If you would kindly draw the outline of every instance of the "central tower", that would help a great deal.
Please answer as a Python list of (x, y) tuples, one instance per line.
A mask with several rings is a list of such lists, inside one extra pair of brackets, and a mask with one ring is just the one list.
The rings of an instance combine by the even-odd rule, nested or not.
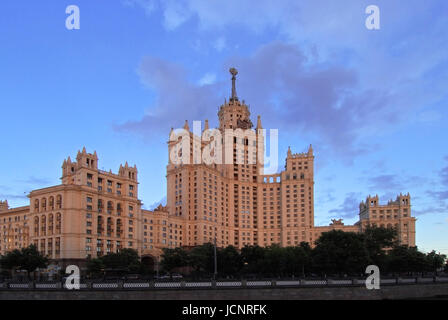
[(251, 129), (253, 125), (250, 119), (250, 112), (248, 106), (244, 102), (240, 102), (237, 96), (236, 89), (236, 76), (238, 73), (237, 69), (231, 67), (229, 71), (232, 76), (232, 87), (231, 96), (228, 102), (226, 100), (224, 105), (221, 106), (218, 113), (219, 123), (219, 129), (222, 131), (226, 129), (235, 129), (239, 128), (244, 129)]

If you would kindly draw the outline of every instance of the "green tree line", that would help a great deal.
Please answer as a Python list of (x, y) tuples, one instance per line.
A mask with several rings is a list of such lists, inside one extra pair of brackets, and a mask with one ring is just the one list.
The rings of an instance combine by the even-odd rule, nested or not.
[[(427, 253), (420, 252), (417, 248), (398, 245), (397, 240), (397, 234), (395, 229), (376, 227), (369, 227), (362, 233), (336, 231), (324, 232), (316, 242), (312, 249), (306, 241), (297, 246), (283, 247), (272, 245), (267, 247), (253, 246), (245, 246), (239, 250), (232, 246), (217, 249), (217, 269), (219, 277), (241, 277), (245, 276), (268, 277), (288, 277), (293, 276), (300, 277), (314, 275), (363, 275), (367, 265), (373, 264), (378, 266), (382, 274), (406, 274), (430, 272), (436, 272), (444, 266), (444, 270), (448, 273), (448, 263), (445, 255), (439, 254), (434, 251)], [(188, 269), (193, 276), (208, 277), (214, 274), (214, 245), (210, 243), (188, 249), (183, 248), (163, 249), (161, 264), (162, 271), (172, 272), (181, 268)], [(103, 276), (107, 271), (115, 271), (125, 274), (135, 273), (142, 274), (147, 274), (151, 271), (149, 266), (142, 263), (137, 251), (132, 249), (123, 249), (117, 253), (111, 253), (101, 257), (87, 260), (87, 270), (89, 275), (93, 277)], [(48, 267), (49, 259), (38, 252), (34, 244), (26, 248), (13, 250), (0, 257), (0, 265), (3, 270), (13, 274), (18, 270), (25, 270), (29, 277), (38, 268), (42, 269)]]
[[(336, 230), (323, 233), (312, 249), (307, 242), (302, 242), (299, 246), (281, 247), (277, 245), (272, 245), (267, 247), (253, 246), (246, 246), (239, 250), (232, 246), (217, 249), (217, 269), (219, 277), (235, 277), (252, 275), (262, 277), (318, 276), (333, 275), (339, 276), (348, 275), (363, 275), (367, 266), (372, 264), (378, 266), (383, 274), (407, 274), (429, 272), (435, 272), (444, 266), (446, 256), (438, 254), (434, 251), (426, 254), (418, 251), (417, 247), (398, 246), (396, 230), (392, 228), (368, 227), (363, 233), (347, 232)], [(179, 248), (163, 250), (161, 265), (164, 271), (171, 272), (180, 268), (188, 268), (193, 271), (193, 275), (204, 276), (211, 276), (214, 272), (214, 246), (210, 243), (189, 249)]]

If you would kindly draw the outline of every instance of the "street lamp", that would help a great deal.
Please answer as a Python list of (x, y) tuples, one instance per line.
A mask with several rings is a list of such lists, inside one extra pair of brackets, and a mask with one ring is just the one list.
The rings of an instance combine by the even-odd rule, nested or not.
[(217, 256), (216, 241), (216, 237), (215, 235), (214, 242), (214, 280), (216, 280), (217, 274)]

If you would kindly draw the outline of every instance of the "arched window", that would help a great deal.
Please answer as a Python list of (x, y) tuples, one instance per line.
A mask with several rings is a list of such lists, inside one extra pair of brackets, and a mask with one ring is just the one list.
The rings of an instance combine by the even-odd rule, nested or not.
[(104, 207), (102, 199), (98, 199), (98, 212), (101, 213), (103, 209), (103, 205)]
[(114, 206), (112, 201), (108, 201), (107, 204), (107, 212), (108, 214), (112, 214), (113, 212)]
[[(34, 232), (35, 236), (39, 236), (39, 217), (36, 216), (34, 219)], [(37, 199), (36, 201), (38, 201)]]
[(62, 197), (61, 195), (57, 195), (56, 206), (57, 209), (62, 209)]
[(35, 204), (34, 208), (35, 212), (39, 212), (39, 200), (37, 199), (34, 200)]
[(97, 231), (98, 235), (102, 235), (102, 234), (104, 230), (104, 220), (102, 216), (100, 215), (98, 215), (97, 222)]
[(54, 219), (53, 214), (49, 214), (48, 223), (48, 229), (49, 235), (52, 235), (53, 233), (53, 229)]
[(56, 233), (59, 234), (61, 233), (61, 219), (62, 221), (61, 213), (58, 212), (56, 215)]
[(122, 221), (121, 219), (117, 219), (116, 226), (116, 237), (121, 238), (123, 234), (123, 226)]
[(41, 217), (41, 235), (44, 236), (46, 235), (46, 217), (47, 216), (43, 215)]
[(113, 223), (113, 219), (110, 217), (108, 217), (107, 220), (107, 236), (112, 236), (113, 232), (114, 234)]
[(50, 210), (54, 210), (54, 198), (52, 195), (49, 199), (49, 208)]
[(41, 201), (41, 205), (42, 211), (46, 211), (47, 205), (47, 203), (46, 198), (42, 198)]

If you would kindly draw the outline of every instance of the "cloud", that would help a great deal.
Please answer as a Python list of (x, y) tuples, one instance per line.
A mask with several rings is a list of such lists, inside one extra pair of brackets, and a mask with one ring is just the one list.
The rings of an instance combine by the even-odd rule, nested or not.
[(137, 6), (143, 8), (143, 9), (148, 16), (149, 16), (155, 11), (156, 7), (156, 1), (150, 0), (124, 0), (122, 1), (123, 5), (124, 5), (128, 7), (133, 7)]
[(216, 80), (216, 74), (212, 73), (207, 73), (198, 81), (199, 86), (209, 85), (214, 83)]
[(368, 179), (369, 185), (370, 183), (369, 188), (375, 190), (402, 190), (403, 187), (404, 189), (404, 185), (400, 180), (399, 182), (399, 177), (398, 175), (390, 174), (382, 174), (384, 175), (373, 176), (375, 177), (371, 177)]
[[(333, 65), (329, 62), (322, 64), (308, 60), (303, 51), (296, 46), (277, 42), (273, 42), (262, 46), (251, 57), (233, 57), (224, 63), (223, 72), (231, 66), (236, 66), (239, 70), (237, 89), (239, 97), (256, 106), (255, 113), (266, 116), (264, 126), (270, 128), (280, 128), (284, 134), (299, 132), (316, 136), (320, 144), (330, 148), (335, 153), (352, 161), (352, 157), (367, 152), (359, 138), (363, 128), (381, 123), (384, 115), (383, 110), (390, 112), (389, 93), (372, 90), (359, 90), (356, 71), (340, 65)], [(189, 82), (185, 69), (181, 66), (155, 57), (145, 57), (139, 68), (139, 73), (143, 82), (157, 93), (157, 101), (147, 110), (147, 114), (139, 121), (132, 121), (116, 126), (117, 130), (140, 133), (146, 135), (162, 130), (167, 134), (167, 128), (170, 124), (176, 127), (181, 126), (186, 119), (197, 120), (208, 117), (214, 119), (224, 93), (229, 90), (230, 83), (215, 82), (209, 85), (199, 85)], [(362, 121), (367, 117), (370, 121)]]
[(368, 191), (373, 194), (383, 192), (380, 197), (382, 199), (395, 199), (397, 195), (401, 192), (406, 193), (412, 188), (419, 187), (423, 185), (429, 181), (427, 177), (414, 176), (410, 176), (403, 174), (389, 174), (386, 173), (375, 176), (367, 177)]
[(441, 206), (429, 206), (423, 209), (414, 209), (412, 210), (412, 214), (415, 216), (419, 216), (429, 214), (433, 214), (448, 213), (448, 207), (443, 205)]
[[(445, 190), (439, 191), (435, 191), (434, 188), (426, 192), (428, 195), (436, 200), (443, 202), (443, 201), (448, 200), (448, 166), (446, 166), (439, 170), (438, 174), (440, 181), (440, 186)], [(444, 160), (448, 162), (448, 156), (447, 156), (443, 158), (445, 159)]]
[[(448, 213), (448, 165), (439, 170), (440, 184), (443, 190), (439, 191), (434, 190), (434, 188), (425, 192), (433, 200), (433, 204), (437, 206), (435, 209), (431, 207), (436, 213)], [(448, 156), (446, 156), (444, 161), (448, 161)], [(429, 210), (425, 210), (424, 213), (431, 211)]]
[(41, 186), (48, 185), (50, 182), (50, 180), (46, 178), (39, 178), (32, 176), (30, 176), (30, 177), (24, 180), (18, 180), (18, 182), (23, 183), (29, 184), (32, 185), (37, 185)]
[(448, 200), (448, 189), (447, 191), (443, 191), (429, 192), (427, 192), (435, 198), (442, 201), (444, 200)]
[[(190, 20), (194, 22), (185, 27), (194, 35), (207, 37), (216, 33), (223, 34), (218, 42), (226, 36), (231, 44), (248, 40), (239, 34), (249, 30), (265, 40), (264, 36), (271, 36), (291, 44), (300, 45), (313, 61), (320, 61), (324, 65), (330, 63), (333, 67), (321, 70), (320, 75), (314, 70), (312, 79), (301, 79), (310, 85), (310, 93), (302, 103), (307, 104), (307, 108), (294, 116), (302, 117), (304, 111), (306, 116), (322, 117), (322, 125), (334, 127), (333, 131), (343, 131), (335, 136), (339, 145), (356, 138), (355, 131), (369, 131), (372, 136), (392, 130), (405, 121), (420, 121), (425, 117), (437, 122), (437, 114), (423, 109), (445, 98), (448, 67), (446, 62), (447, 42), (442, 40), (446, 38), (446, 17), (447, 3), (410, 0), (405, 6), (397, 2), (379, 0), (383, 23), (381, 30), (373, 32), (366, 29), (364, 23), (366, 17), (365, 9), (370, 2), (355, 0), (345, 1), (343, 8), (338, 2), (326, 0), (303, 2), (288, 0), (277, 2), (270, 0), (260, 0), (255, 7), (251, 1), (232, 0), (224, 1), (192, 0), (164, 1), (153, 0), (150, 6), (159, 8), (164, 19), (165, 27), (175, 30)], [(320, 111), (315, 113), (310, 94), (319, 95), (320, 80), (335, 79), (339, 70), (340, 86), (336, 86), (338, 97), (346, 90), (343, 100), (334, 101), (325, 85), (338, 85), (338, 82), (322, 81), (322, 102), (326, 99), (337, 103), (329, 106), (335, 109), (340, 106), (349, 111), (349, 105), (356, 105), (355, 113), (347, 119), (347, 126), (352, 126), (350, 130), (343, 128), (344, 123), (331, 122), (336, 112), (324, 113), (321, 108), (315, 108)], [(267, 59), (263, 65), (253, 63), (259, 74), (272, 68)], [(353, 154), (364, 152), (370, 148), (359, 145), (355, 148), (348, 148)], [(300, 67), (290, 64), (291, 72), (305, 72)], [(360, 86), (363, 92), (351, 92), (355, 84)], [(144, 0), (136, 0), (144, 9), (148, 6)], [(378, 130), (378, 122), (391, 124)], [(272, 97), (267, 102), (279, 105), (279, 101)], [(290, 102), (297, 103), (297, 97), (293, 96)], [(274, 84), (280, 79), (273, 79)], [(262, 75), (267, 78), (267, 72)]]
[[(448, 166), (445, 167), (440, 170), (440, 172), (441, 182), (443, 186), (448, 188)], [(448, 160), (448, 156), (444, 158), (447, 162)]]
[(208, 117), (211, 118), (215, 116), (216, 109), (218, 102), (217, 95), (214, 91), (214, 85), (197, 85), (188, 81), (184, 68), (179, 65), (154, 57), (145, 57), (139, 68), (139, 74), (142, 82), (155, 92), (157, 96), (156, 101), (153, 105), (149, 107), (145, 115), (139, 121), (130, 121), (115, 126), (115, 129), (122, 132), (129, 132), (141, 134), (144, 138), (150, 138), (162, 134), (168, 136), (170, 126), (177, 128), (182, 127), (185, 120), (190, 120), (190, 125), (192, 120), (201, 120)]
[(167, 30), (173, 30), (180, 26), (189, 19), (191, 15), (188, 10), (187, 4), (177, 0), (173, 1), (169, 0), (164, 2), (165, 6), (163, 16), (164, 14), (164, 25)]
[(316, 196), (315, 206), (318, 207), (325, 205), (326, 203), (330, 203), (337, 199), (333, 196), (334, 190), (335, 189), (327, 188), (326, 190), (322, 190), (322, 192), (319, 192)]
[(158, 201), (155, 202), (148, 206), (148, 210), (153, 210), (159, 206), (161, 204), (163, 206), (165, 206), (167, 202), (167, 198), (165, 195), (163, 198)]
[(356, 192), (349, 192), (351, 193), (347, 193), (343, 203), (338, 208), (330, 210), (329, 213), (333, 213), (338, 215), (338, 217), (347, 218), (353, 218), (358, 216), (359, 212), (359, 205), (361, 201), (361, 194)]
[[(172, 32), (190, 21), (185, 27), (197, 40), (193, 46), (207, 52), (204, 48), (211, 44), (218, 51), (223, 49), (227, 43), (236, 44), (248, 40), (246, 30), (253, 32), (265, 41), (266, 37), (281, 39), (285, 43), (275, 42), (264, 44), (248, 56), (234, 56), (223, 61), (223, 70), (206, 70), (207, 74), (220, 74), (231, 66), (239, 68), (238, 93), (256, 108), (257, 113), (269, 117), (269, 126), (281, 129), (286, 134), (299, 131), (302, 137), (320, 146), (320, 151), (329, 150), (350, 162), (356, 157), (382, 146), (371, 139), (384, 135), (405, 123), (423, 119), (418, 114), (431, 114), (425, 108), (445, 97), (448, 66), (446, 62), (447, 43), (443, 41), (445, 33), (446, 17), (442, 12), (447, 5), (412, 0), (405, 6), (391, 1), (380, 1), (382, 20), (387, 22), (378, 33), (369, 31), (364, 26), (366, 2), (356, 0), (344, 2), (344, 9), (336, 2), (321, 0), (310, 2), (260, 0), (255, 7), (252, 2), (239, 0), (217, 1), (199, 0), (161, 1), (127, 0), (135, 6), (141, 6), (152, 14), (162, 16), (164, 27)], [(141, 121), (128, 122), (116, 128), (126, 131), (158, 131), (163, 120), (172, 120), (180, 124), (186, 119), (216, 118), (216, 113), (211, 113), (223, 100), (223, 88), (228, 88), (228, 83), (213, 82), (213, 86), (203, 86), (211, 82), (206, 78), (195, 81), (196, 85), (189, 83), (182, 67), (177, 65), (179, 72), (154, 75), (149, 74), (172, 64), (159, 58), (160, 66), (150, 62), (155, 57), (147, 57), (140, 70), (141, 77), (160, 97)], [(171, 82), (171, 88), (161, 86), (161, 82)], [(200, 107), (204, 116), (197, 117)], [(187, 110), (191, 111), (191, 116), (187, 117)], [(182, 103), (176, 107), (172, 103)], [(222, 35), (216, 40), (216, 34)]]
[(214, 41), (213, 46), (218, 52), (222, 51), (226, 46), (226, 41), (225, 37), (219, 37), (218, 39)]
[(9, 199), (18, 200), (23, 200), (28, 199), (27, 195), (24, 193), (23, 195), (17, 194), (0, 194), (0, 199), (11, 200)]

